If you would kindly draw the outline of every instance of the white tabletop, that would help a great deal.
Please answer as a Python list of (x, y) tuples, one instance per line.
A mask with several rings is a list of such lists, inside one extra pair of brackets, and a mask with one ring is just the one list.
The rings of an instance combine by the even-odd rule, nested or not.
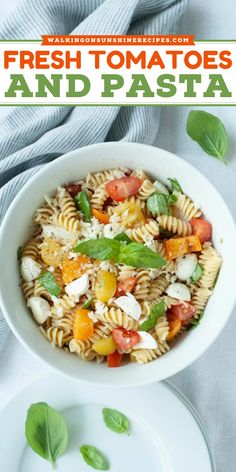
[[(195, 405), (206, 422), (211, 441), (216, 450), (217, 466), (219, 472), (231, 472), (235, 471), (236, 456), (234, 438), (236, 431), (236, 408), (235, 404), (236, 388), (236, 359), (235, 352), (236, 326), (234, 312), (229, 323), (220, 337), (210, 349), (193, 365), (172, 379), (190, 399)], [(229, 133), (230, 139), (230, 145), (229, 154), (230, 166), (226, 166), (213, 158), (203, 153), (196, 143), (190, 140), (185, 131), (186, 119), (189, 111), (189, 107), (167, 107), (162, 109), (161, 127), (156, 141), (156, 145), (178, 154), (196, 167), (211, 180), (224, 198), (235, 217), (236, 217), (236, 107), (212, 107), (208, 110), (218, 115), (223, 121)], [(235, 30), (236, 4), (235, 0), (228, 0), (224, 2), (220, 0), (190, 0), (188, 10), (182, 19), (180, 32), (191, 34), (195, 34), (197, 39), (236, 39)], [(19, 343), (11, 334), (0, 356), (0, 406), (24, 386), (48, 370), (42, 363), (31, 356)], [(0, 18), (5, 15), (21, 0), (8, 0), (8, 2), (0, 2)], [(1, 115), (8, 110), (0, 108)]]

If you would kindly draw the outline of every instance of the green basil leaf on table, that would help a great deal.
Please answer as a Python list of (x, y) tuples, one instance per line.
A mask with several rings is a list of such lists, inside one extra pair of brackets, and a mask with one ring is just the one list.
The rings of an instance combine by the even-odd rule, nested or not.
[(119, 233), (117, 236), (116, 235), (114, 239), (115, 239), (121, 242), (126, 242), (124, 243), (130, 244), (132, 241), (125, 232), (123, 232)]
[(39, 403), (32, 404), (28, 410), (25, 426), (25, 433), (27, 441), (32, 450), (42, 457), (50, 462), (53, 468), (55, 468), (57, 458), (64, 453), (68, 445), (68, 432), (66, 423), (62, 415), (46, 403), (41, 402)]
[(116, 259), (119, 253), (120, 249), (120, 242), (114, 239), (106, 238), (101, 238), (99, 239), (91, 239), (78, 244), (78, 245), (73, 248), (73, 252), (78, 252), (82, 254), (87, 255), (93, 258), (104, 260)]
[(97, 470), (109, 470), (109, 464), (106, 458), (96, 447), (89, 445), (84, 445), (80, 447), (80, 451), (84, 460), (88, 465)]
[(162, 194), (158, 192), (154, 192), (151, 196), (148, 197), (147, 202), (147, 207), (152, 214), (153, 215), (171, 215), (171, 210), (170, 205), (172, 205), (177, 199), (177, 197), (173, 194), (168, 196), (164, 194)]
[(105, 407), (102, 411), (104, 423), (111, 431), (118, 433), (128, 433), (129, 429), (129, 422), (126, 416), (120, 412), (114, 409), (106, 408)]
[(158, 254), (142, 244), (133, 242), (127, 245), (121, 245), (120, 252), (117, 261), (119, 263), (121, 263), (135, 267), (142, 268), (159, 268), (166, 264), (166, 261)]
[(82, 191), (74, 198), (77, 209), (81, 211), (84, 215), (85, 219), (85, 221), (90, 221), (92, 216), (92, 212), (90, 202), (87, 195), (86, 191)]
[(50, 294), (55, 296), (58, 297), (61, 292), (61, 288), (60, 287), (57, 283), (55, 278), (51, 272), (47, 271), (44, 271), (38, 278), (38, 279), (40, 283)]
[(183, 193), (183, 191), (177, 179), (175, 178), (168, 178), (167, 180), (171, 181), (170, 182), (170, 184), (172, 192), (175, 191), (182, 193)]
[(148, 319), (141, 324), (140, 329), (140, 330), (144, 331), (148, 331), (153, 328), (154, 328), (157, 322), (158, 318), (160, 318), (165, 312), (165, 305), (164, 300), (162, 300), (158, 303), (157, 303), (151, 307), (150, 313)]
[(199, 264), (197, 264), (196, 268), (191, 277), (191, 281), (194, 283), (198, 281), (200, 278), (202, 274), (202, 266)]
[(226, 163), (227, 163), (225, 157), (228, 147), (228, 137), (227, 132), (221, 120), (216, 116), (207, 112), (199, 110), (195, 110), (190, 112), (188, 116), (186, 129), (189, 136), (200, 145), (205, 152), (210, 155)]

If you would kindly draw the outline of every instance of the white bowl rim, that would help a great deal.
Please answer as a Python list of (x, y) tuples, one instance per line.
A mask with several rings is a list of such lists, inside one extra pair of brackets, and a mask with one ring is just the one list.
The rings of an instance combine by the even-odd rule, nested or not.
[[(206, 343), (196, 352), (188, 358), (183, 359), (179, 362), (177, 367), (173, 364), (164, 377), (158, 375), (151, 379), (142, 379), (137, 380), (129, 378), (125, 384), (113, 384), (112, 380), (105, 382), (100, 382), (91, 378), (87, 379), (81, 378), (65, 371), (58, 367), (45, 357), (32, 349), (27, 342), (15, 327), (8, 312), (2, 293), (1, 286), (2, 270), (0, 273), (0, 304), (4, 316), (13, 333), (25, 348), (34, 356), (64, 376), (72, 378), (80, 382), (95, 385), (103, 385), (112, 388), (139, 386), (164, 380), (182, 371), (198, 359), (213, 343), (222, 331), (229, 319), (236, 303), (236, 291), (232, 296), (227, 308), (227, 316), (221, 319), (221, 324), (218, 325), (218, 329), (210, 339), (208, 343)], [(111, 142), (96, 143), (76, 149), (61, 156), (46, 164), (33, 175), (23, 186), (11, 203), (2, 221), (0, 228), (0, 247), (8, 222), (14, 213), (15, 206), (17, 206), (20, 198), (32, 185), (36, 181), (41, 178), (48, 169), (57, 166), (58, 161), (62, 162), (76, 155), (81, 154), (85, 151), (107, 147), (116, 147), (129, 146), (133, 151), (135, 147), (139, 148), (142, 147), (144, 151), (149, 149), (160, 151), (170, 157), (175, 159), (175, 162), (184, 162), (185, 167), (199, 176), (205, 182), (207, 186), (215, 191), (221, 200), (223, 206), (234, 231), (236, 241), (236, 226), (232, 215), (223, 197), (215, 187), (199, 170), (179, 156), (173, 153), (157, 147), (140, 143), (136, 143), (123, 141)], [(236, 264), (236, 253), (232, 258)]]

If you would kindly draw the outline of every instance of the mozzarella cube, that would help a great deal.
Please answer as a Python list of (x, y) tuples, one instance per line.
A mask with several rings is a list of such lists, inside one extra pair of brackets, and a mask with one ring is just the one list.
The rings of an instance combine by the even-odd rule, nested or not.
[(21, 272), (22, 277), (25, 281), (30, 282), (37, 278), (40, 274), (42, 269), (40, 264), (38, 264), (35, 260), (30, 257), (26, 256), (23, 256), (21, 262), (20, 270)]
[(181, 283), (176, 282), (169, 285), (166, 290), (167, 295), (171, 297), (182, 301), (187, 301), (188, 303), (191, 299), (191, 294), (189, 288), (185, 285)]
[(189, 279), (191, 277), (195, 270), (197, 266), (198, 260), (196, 254), (187, 254), (184, 256), (178, 257), (176, 261), (176, 274), (179, 279), (184, 281)]
[(140, 341), (132, 348), (136, 350), (141, 349), (156, 349), (158, 346), (157, 342), (151, 334), (145, 331), (138, 331), (138, 333), (141, 339), (140, 340)]
[(78, 300), (79, 300), (80, 296), (84, 295), (88, 290), (89, 286), (89, 277), (87, 273), (85, 274), (84, 274), (79, 278), (75, 280), (70, 283), (65, 287), (65, 291), (70, 297), (75, 298)]
[(41, 297), (33, 296), (28, 299), (27, 305), (31, 308), (32, 313), (35, 320), (38, 324), (42, 324), (47, 320), (50, 315), (50, 306), (48, 302), (43, 298)]
[(128, 315), (137, 321), (138, 321), (141, 315), (141, 307), (139, 303), (132, 294), (128, 294), (124, 296), (122, 296), (114, 300), (114, 303), (122, 310)]

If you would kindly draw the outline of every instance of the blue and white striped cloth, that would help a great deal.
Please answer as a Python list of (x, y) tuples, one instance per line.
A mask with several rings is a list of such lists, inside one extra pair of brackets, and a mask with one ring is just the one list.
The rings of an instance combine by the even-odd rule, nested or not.
[[(10, 203), (24, 184), (41, 166), (63, 154), (79, 147), (98, 142), (117, 140), (123, 140), (151, 144), (155, 140), (159, 125), (159, 107), (153, 107), (62, 107), (58, 106), (46, 107), (27, 107), (11, 108), (7, 116), (0, 120), (0, 201), (0, 218), (2, 219)], [(169, 34), (176, 32), (176, 22), (185, 9), (188, 0), (24, 0), (0, 26), (0, 39), (40, 39), (42, 34)], [(0, 350), (8, 334), (8, 329), (0, 311)]]

